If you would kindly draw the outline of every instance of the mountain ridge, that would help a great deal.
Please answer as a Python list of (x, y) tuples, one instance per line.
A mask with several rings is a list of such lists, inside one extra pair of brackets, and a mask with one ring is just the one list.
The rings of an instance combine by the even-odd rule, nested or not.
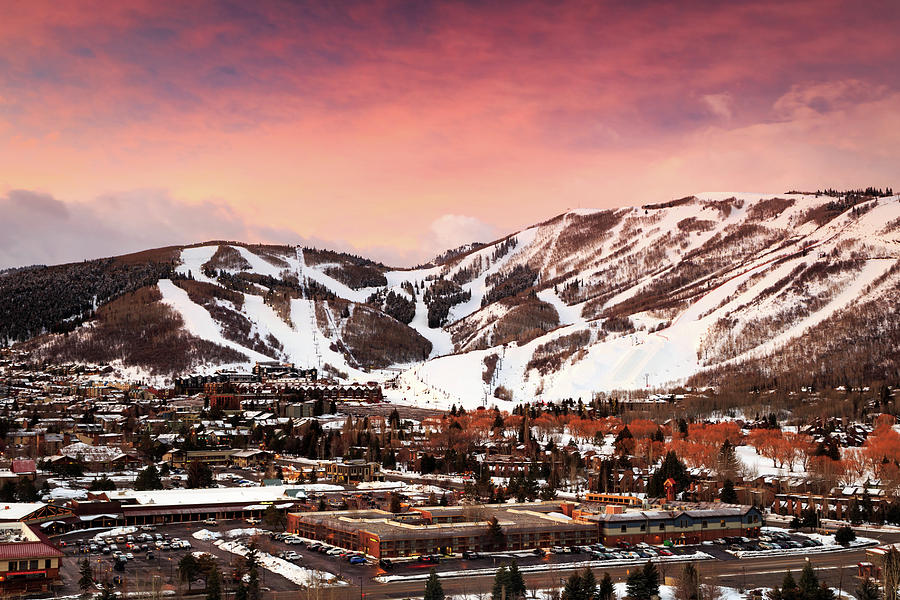
[[(466, 401), (498, 402), (576, 396), (606, 390), (686, 383), (715, 383), (785, 349), (824, 322), (842, 318), (858, 303), (893, 325), (895, 311), (879, 302), (896, 292), (900, 254), (900, 198), (851, 192), (843, 195), (705, 193), (641, 207), (571, 210), (487, 244), (468, 244), (449, 252), (444, 262), (399, 270), (365, 258), (328, 250), (219, 241), (156, 249), (113, 258), (94, 276), (101, 282), (109, 269), (124, 269), (135, 281), (122, 294), (68, 320), (67, 334), (43, 330), (23, 344), (41, 361), (78, 357), (74, 339), (87, 343), (127, 301), (114, 302), (147, 287), (160, 291), (141, 296), (156, 313), (167, 314), (167, 329), (178, 319), (194, 360), (177, 361), (190, 369), (236, 366), (233, 351), (246, 357), (245, 363), (267, 357), (320, 367), (334, 375), (362, 379), (402, 370), (401, 383), (412, 393), (430, 393)], [(135, 363), (121, 352), (111, 360), (149, 377), (171, 377), (179, 372), (163, 365)], [(892, 341), (872, 356), (883, 366), (868, 371), (870, 377), (896, 374), (896, 348)], [(783, 365), (766, 374), (772, 360), (754, 367), (759, 381), (790, 370)], [(0, 279), (0, 298), (9, 303), (9, 281), (23, 278), (18, 270)], [(213, 286), (204, 292), (184, 290), (202, 284)]]

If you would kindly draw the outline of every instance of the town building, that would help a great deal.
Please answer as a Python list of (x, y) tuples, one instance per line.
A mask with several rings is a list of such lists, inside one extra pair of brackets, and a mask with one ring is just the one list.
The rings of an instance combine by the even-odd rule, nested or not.
[[(559, 502), (446, 507), (413, 507), (410, 512), (397, 514), (381, 510), (288, 513), (288, 530), (302, 536), (327, 542), (340, 547), (363, 552), (379, 558), (411, 556), (438, 553), (457, 553), (466, 551), (521, 550), (538, 547), (565, 546), (595, 543), (597, 539), (597, 524), (571, 518), (563, 513), (564, 508)], [(489, 522), (492, 517), (497, 519), (502, 532), (501, 538), (495, 539), (490, 535)]]
[(0, 596), (7, 597), (41, 593), (51, 593), (60, 580), (60, 569), (63, 552), (52, 543), (48, 538), (25, 523), (17, 522), (0, 523)]
[(359, 458), (358, 460), (336, 461), (327, 462), (325, 466), (326, 478), (338, 483), (354, 483), (366, 481), (383, 480), (383, 476), (380, 472), (380, 465), (376, 462), (368, 462)]

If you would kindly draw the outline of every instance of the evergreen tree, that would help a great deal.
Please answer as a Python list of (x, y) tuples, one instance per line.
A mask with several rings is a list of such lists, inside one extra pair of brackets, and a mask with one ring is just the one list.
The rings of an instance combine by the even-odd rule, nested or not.
[(509, 593), (509, 574), (506, 566), (502, 566), (496, 571), (492, 589), (492, 600), (507, 600)]
[(734, 487), (734, 482), (730, 479), (726, 479), (721, 490), (719, 495), (721, 502), (728, 504), (738, 504), (738, 497)]
[(111, 585), (104, 583), (101, 587), (101, 592), (97, 599), (98, 600), (116, 600), (116, 595)]
[(35, 502), (38, 498), (37, 490), (34, 484), (29, 478), (26, 477), (21, 479), (16, 485), (15, 491), (16, 499), (20, 502)]
[(735, 447), (730, 441), (726, 439), (720, 448), (717, 459), (717, 465), (719, 474), (729, 478), (734, 477), (738, 470), (739, 466), (739, 461), (737, 457)]
[(800, 600), (801, 596), (799, 588), (790, 571), (788, 571), (784, 577), (779, 595), (779, 600)]
[(562, 600), (586, 600), (583, 596), (582, 578), (581, 574), (576, 572), (571, 575), (566, 582), (562, 594)]
[(260, 592), (259, 569), (259, 558), (258, 551), (255, 544), (251, 544), (245, 557), (247, 568), (247, 573), (248, 579), (246, 587), (247, 591), (247, 600), (258, 600), (261, 596)]
[(842, 545), (848, 545), (852, 541), (856, 539), (856, 534), (850, 526), (842, 526), (834, 533), (835, 542)]
[(598, 588), (597, 600), (615, 600), (615, 589), (610, 575), (608, 572), (604, 572), (604, 574), (600, 581)]
[(650, 596), (647, 594), (643, 576), (641, 569), (636, 569), (631, 571), (626, 581), (627, 597), (634, 600), (650, 600)]
[(583, 571), (581, 578), (581, 600), (597, 600), (598, 592), (596, 579), (591, 569), (588, 567)]
[(88, 559), (84, 558), (80, 563), (79, 572), (80, 576), (78, 584), (83, 594), (87, 595), (93, 586), (94, 585), (93, 572)]
[(491, 549), (497, 550), (498, 549), (502, 549), (505, 545), (505, 534), (496, 517), (491, 517), (488, 523), (488, 543)]
[(423, 600), (444, 600), (445, 596), (438, 576), (435, 569), (432, 568), (426, 581)]
[(513, 561), (507, 570), (508, 584), (507, 598), (517, 599), (521, 599), (525, 597), (527, 591), (523, 576), (517, 565), (516, 561)]
[(190, 592), (191, 589), (192, 581), (199, 575), (199, 567), (196, 559), (192, 554), (188, 553), (178, 562), (178, 571), (180, 580), (186, 583)]
[(647, 598), (650, 598), (654, 596), (659, 596), (659, 573), (657, 567), (653, 562), (648, 560), (642, 570), (645, 588), (647, 592)]
[(209, 466), (203, 462), (194, 460), (188, 465), (188, 471), (187, 488), (203, 488), (210, 487), (213, 482), (213, 475)]
[(860, 581), (854, 592), (855, 600), (880, 600), (881, 594), (879, 587), (871, 578), (867, 577)]
[(813, 568), (811, 562), (807, 561), (803, 567), (803, 571), (800, 575), (799, 588), (800, 586), (800, 593), (804, 600), (814, 600), (818, 594), (819, 590), (819, 579), (816, 575), (816, 571)]
[(206, 589), (206, 600), (222, 600), (222, 579), (221, 574), (218, 568), (213, 568), (207, 576)]

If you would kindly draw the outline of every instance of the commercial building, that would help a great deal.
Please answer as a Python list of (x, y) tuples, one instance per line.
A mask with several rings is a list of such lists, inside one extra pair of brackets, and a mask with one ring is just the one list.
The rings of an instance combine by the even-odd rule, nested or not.
[(751, 506), (728, 506), (679, 510), (637, 511), (625, 511), (621, 506), (607, 506), (607, 512), (599, 514), (583, 514), (579, 517), (598, 524), (601, 543), (611, 546), (624, 542), (631, 544), (641, 543), (660, 544), (668, 541), (678, 545), (697, 544), (703, 541), (732, 536), (757, 537), (763, 524), (761, 511)]
[[(558, 502), (447, 507), (413, 507), (409, 513), (396, 514), (380, 510), (343, 511), (312, 513), (288, 513), (288, 530), (302, 536), (327, 542), (340, 547), (360, 551), (379, 558), (409, 556), (437, 553), (457, 553), (466, 551), (521, 550), (538, 547), (565, 546), (595, 543), (597, 539), (597, 524), (571, 518), (561, 511), (572, 509)], [(489, 533), (490, 518), (496, 518), (503, 535), (496, 538)]]
[[(642, 542), (658, 544), (668, 541), (676, 545), (691, 544), (726, 536), (758, 536), (763, 518), (756, 507), (734, 506), (659, 511), (627, 510), (621, 506), (609, 506), (606, 513), (591, 512), (566, 502), (551, 501), (538, 503), (447, 507), (411, 507), (410, 512), (397, 514), (379, 510), (361, 510), (288, 514), (288, 530), (299, 535), (381, 558), (470, 551), (517, 550), (602, 543), (611, 546), (624, 542), (631, 544)], [(502, 534), (498, 539), (491, 534), (488, 525), (492, 517), (497, 520)]]
[(380, 472), (380, 465), (376, 462), (370, 462), (360, 459), (358, 460), (336, 461), (327, 462), (325, 466), (326, 474), (326, 478), (338, 483), (352, 483), (377, 480), (383, 480), (383, 476)]
[(21, 522), (0, 523), (0, 596), (6, 597), (37, 593), (51, 593), (55, 584), (59, 582), (60, 564), (63, 554), (47, 537)]

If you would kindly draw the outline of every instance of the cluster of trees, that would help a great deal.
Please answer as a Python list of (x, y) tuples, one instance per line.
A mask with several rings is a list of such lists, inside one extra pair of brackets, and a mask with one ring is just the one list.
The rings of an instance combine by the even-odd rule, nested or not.
[(45, 345), (32, 347), (34, 359), (58, 363), (67, 362), (80, 362), (103, 364), (120, 359), (125, 366), (141, 366), (154, 374), (163, 375), (190, 371), (199, 364), (219, 364), (245, 361), (246, 357), (237, 351), (194, 336), (185, 331), (182, 317), (162, 301), (162, 295), (156, 286), (141, 288), (123, 295), (99, 308), (95, 314), (96, 325), (73, 334), (53, 336)]
[(38, 500), (38, 491), (31, 479), (24, 477), (14, 483), (8, 480), (0, 487), (0, 501), (7, 502), (34, 502)]
[(162, 481), (158, 470), (155, 465), (150, 464), (137, 475), (134, 484), (134, 489), (141, 491), (163, 489)]
[(173, 262), (125, 263), (116, 259), (101, 259), (50, 267), (38, 266), (15, 270), (0, 277), (0, 346), (22, 341), (47, 332), (64, 333), (74, 330), (78, 325), (94, 317), (97, 307), (124, 294), (155, 283), (161, 278), (171, 277), (173, 273)]
[(586, 568), (583, 572), (573, 574), (567, 579), (561, 595), (562, 600), (614, 600), (615, 594), (614, 586), (611, 577), (606, 571), (598, 585), (595, 576), (590, 568)]
[(627, 579), (627, 597), (633, 600), (650, 600), (655, 597), (659, 597), (659, 573), (657, 567), (652, 561), (648, 561), (644, 566), (631, 572)]
[[(199, 282), (188, 280), (182, 280), (175, 282), (186, 291), (192, 301), (205, 308), (220, 326), (223, 337), (227, 339), (271, 358), (277, 358), (283, 350), (283, 346), (279, 340), (270, 334), (264, 340), (258, 333), (249, 319), (240, 312), (243, 302), (243, 294), (237, 293), (232, 290), (204, 282)], [(222, 303), (223, 300), (232, 303), (234, 308), (229, 307)]]
[(358, 289), (372, 287), (382, 287), (388, 284), (386, 277), (380, 268), (372, 265), (346, 264), (325, 267), (324, 272), (331, 277), (343, 283), (352, 289)]
[(393, 291), (388, 291), (380, 290), (371, 295), (367, 300), (368, 303), (378, 308), (388, 315), (400, 322), (407, 325), (413, 320), (416, 311), (415, 302), (402, 294), (398, 294)]
[(482, 298), (481, 305), (485, 306), (504, 298), (514, 296), (532, 287), (538, 276), (537, 271), (527, 265), (520, 264), (507, 271), (495, 273), (489, 276), (485, 280), (486, 285), (491, 286)]
[(768, 594), (768, 600), (835, 600), (835, 594), (824, 582), (820, 583), (811, 562), (806, 562), (798, 583), (789, 570), (784, 578), (781, 587), (775, 587)]
[(526, 370), (536, 369), (543, 375), (552, 372), (557, 371), (564, 362), (573, 355), (587, 346), (591, 340), (591, 330), (583, 329), (570, 334), (560, 336), (548, 342), (538, 345), (526, 366)]
[(454, 305), (466, 302), (471, 299), (471, 292), (463, 289), (460, 285), (450, 280), (444, 279), (437, 279), (426, 289), (423, 298), (428, 308), (428, 327), (437, 328), (442, 326), (446, 323), (450, 309)]
[[(363, 367), (381, 368), (397, 363), (405, 363), (423, 360), (429, 356), (432, 348), (432, 343), (415, 330), (402, 322), (393, 319), (367, 305), (357, 304), (352, 312), (341, 322), (341, 338), (343, 345), (350, 351), (350, 357)], [(395, 298), (405, 301), (402, 296), (391, 293)], [(412, 305), (413, 315), (416, 308)]]
[(214, 277), (218, 271), (229, 270), (243, 271), (251, 268), (250, 264), (237, 249), (229, 245), (219, 245), (214, 253), (209, 260), (202, 265), (202, 272), (208, 277)]

